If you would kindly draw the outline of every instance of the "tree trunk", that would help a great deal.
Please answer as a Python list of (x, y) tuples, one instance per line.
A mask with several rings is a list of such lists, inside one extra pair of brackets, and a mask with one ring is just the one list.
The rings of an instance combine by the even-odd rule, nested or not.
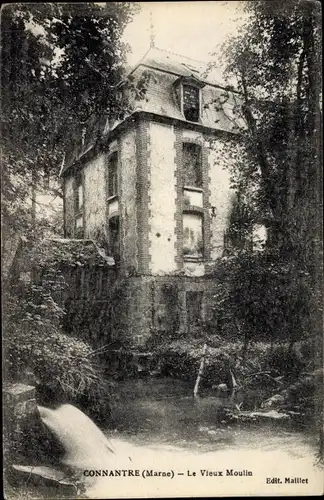
[(249, 337), (247, 332), (245, 332), (244, 339), (244, 343), (242, 351), (242, 360), (245, 361), (248, 347), (249, 341)]
[(35, 230), (36, 226), (36, 178), (37, 178), (36, 174), (33, 169), (32, 173), (32, 177), (31, 194), (31, 205), (32, 203), (31, 210), (31, 215), (32, 229)]
[(204, 344), (202, 357), (201, 359), (200, 366), (194, 389), (194, 396), (195, 398), (198, 397), (198, 393), (200, 381), (204, 371), (205, 361), (206, 352), (207, 348), (207, 344)]

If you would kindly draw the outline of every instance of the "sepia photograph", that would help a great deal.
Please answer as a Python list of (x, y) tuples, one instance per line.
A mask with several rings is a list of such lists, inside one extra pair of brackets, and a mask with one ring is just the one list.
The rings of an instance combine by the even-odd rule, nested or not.
[(10, 3), (2, 5), (0, 32), (1, 84), (1, 234), (3, 427), (4, 497), (8, 500), (237, 497), (324, 495), (323, 328), (322, 11), (318, 0), (211, 1)]

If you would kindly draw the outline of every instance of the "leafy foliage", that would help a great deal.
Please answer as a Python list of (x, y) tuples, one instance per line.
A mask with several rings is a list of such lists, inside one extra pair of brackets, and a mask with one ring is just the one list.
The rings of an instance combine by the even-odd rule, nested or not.
[[(33, 207), (26, 203), (29, 197), (35, 198), (35, 190), (48, 175), (57, 180), (60, 167), (67, 151), (73, 150), (81, 144), (81, 128), (87, 127), (90, 119), (92, 139), (97, 140), (97, 129), (93, 130), (93, 123), (102, 124), (102, 120), (120, 118), (128, 108), (126, 93), (119, 92), (121, 88), (129, 83), (125, 80), (123, 67), (127, 48), (121, 41), (122, 32), (136, 8), (133, 4), (113, 2), (108, 4), (85, 3), (79, 4), (30, 4), (18, 3), (6, 5), (2, 11), (1, 26), (1, 63), (2, 69), (1, 94), (3, 145), (2, 154), (2, 219), (4, 231), (26, 233), (33, 229)], [(56, 194), (60, 193), (59, 187), (55, 187)]]
[[(237, 129), (241, 134), (240, 144), (246, 152), (242, 162), (238, 156), (234, 156), (236, 175), (236, 180), (245, 178), (245, 189), (248, 181), (255, 189), (253, 201), (261, 216), (271, 216), (274, 242), (284, 258), (289, 253), (289, 259), (298, 260), (303, 267), (311, 266), (319, 248), (318, 244), (320, 213), (318, 209), (321, 178), (319, 157), (320, 93), (320, 75), (318, 70), (321, 52), (319, 3), (290, 0), (284, 3), (259, 1), (246, 3), (247, 21), (240, 34), (225, 44), (224, 51), (227, 68), (227, 75), (236, 78), (239, 94), (236, 100)], [(243, 117), (245, 125), (241, 127)]]
[(273, 342), (284, 342), (289, 340), (293, 343), (297, 340), (308, 337), (312, 327), (312, 319), (310, 313), (311, 295), (311, 280), (309, 275), (295, 266), (293, 262), (288, 263), (266, 253), (239, 252), (238, 254), (224, 259), (216, 265), (216, 292), (214, 298), (214, 306), (219, 330), (225, 338), (233, 329), (237, 337), (244, 337), (246, 342), (261, 340)]
[(36, 380), (39, 399), (44, 403), (48, 403), (68, 401), (76, 404), (98, 417), (100, 413), (99, 402), (103, 413), (109, 414), (110, 390), (109, 384), (104, 381), (100, 367), (92, 356), (92, 348), (85, 342), (62, 333), (61, 324), (64, 312), (51, 297), (61, 290), (63, 284), (53, 281), (41, 286), (33, 284), (27, 284), (14, 295), (6, 297), (5, 310), (4, 333), (5, 375), (7, 379), (25, 381), (29, 373), (34, 374)]

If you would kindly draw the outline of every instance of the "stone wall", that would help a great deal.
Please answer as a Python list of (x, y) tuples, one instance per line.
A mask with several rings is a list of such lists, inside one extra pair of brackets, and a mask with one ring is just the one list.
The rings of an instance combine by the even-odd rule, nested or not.
[(96, 239), (100, 235), (105, 234), (106, 228), (106, 192), (105, 171), (107, 167), (105, 154), (101, 154), (89, 162), (83, 169), (84, 199), (84, 238)]
[(106, 266), (92, 266), (66, 267), (63, 272), (66, 285), (64, 292), (63, 303), (66, 313), (63, 319), (63, 328), (66, 333), (73, 335), (88, 342), (95, 348), (102, 344), (107, 343), (110, 339), (112, 334), (112, 330), (110, 322), (110, 311), (113, 298), (113, 292), (116, 279), (116, 273), (114, 268), (110, 268)]
[(70, 238), (74, 237), (74, 180), (72, 175), (65, 177), (63, 182), (64, 198), (64, 227), (65, 237)]
[(27, 426), (33, 422), (37, 417), (36, 398), (35, 387), (19, 383), (7, 383), (3, 389), (4, 417), (4, 455), (5, 461), (11, 461), (24, 456), (25, 448), (28, 444), (25, 439), (24, 432)]
[(119, 205), (121, 224), (120, 223), (121, 251), (121, 269), (126, 275), (138, 269), (137, 252), (137, 222), (136, 199), (136, 185), (137, 181), (136, 174), (136, 152), (135, 129), (133, 125), (129, 130), (122, 134), (118, 140), (119, 160), (119, 165), (120, 169), (119, 176)]
[(149, 177), (150, 181), (149, 230), (149, 238), (150, 270), (152, 274), (164, 274), (176, 271), (175, 231), (176, 194), (175, 175), (175, 148), (174, 150), (175, 137), (173, 126), (165, 125), (152, 122), (149, 127), (150, 141), (150, 173)]
[(186, 292), (202, 292), (203, 296), (202, 303), (201, 318), (202, 324), (208, 322), (212, 325), (213, 317), (213, 299), (215, 284), (214, 278), (175, 276), (140, 276), (125, 279), (120, 284), (120, 294), (112, 299), (115, 305), (115, 321), (111, 328), (117, 332), (122, 332), (124, 337), (132, 348), (143, 348), (160, 342), (178, 338), (183, 334), (191, 333), (195, 335), (200, 333), (199, 328), (193, 328), (189, 323), (187, 315), (186, 298)]
[(137, 166), (136, 181), (136, 207), (137, 229), (137, 249), (138, 271), (140, 273), (147, 273), (149, 268), (149, 207), (150, 199), (149, 176), (149, 153), (150, 147), (149, 120), (136, 120), (136, 162)]
[(151, 333), (152, 304), (151, 297), (151, 279), (148, 277), (130, 277), (125, 279), (121, 279), (116, 282), (111, 299), (113, 306), (111, 320), (112, 342), (118, 342), (119, 338), (127, 345), (131, 347), (136, 346), (144, 345)]

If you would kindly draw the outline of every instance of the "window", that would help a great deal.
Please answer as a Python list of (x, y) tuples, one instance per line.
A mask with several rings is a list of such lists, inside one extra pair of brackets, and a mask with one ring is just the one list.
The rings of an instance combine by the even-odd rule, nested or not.
[(109, 157), (108, 174), (108, 197), (117, 196), (118, 190), (118, 156), (117, 152), (115, 152)]
[(252, 230), (252, 239), (253, 251), (261, 252), (265, 250), (268, 238), (268, 232), (266, 226), (263, 224), (254, 224)]
[(83, 230), (84, 222), (83, 215), (84, 195), (84, 191), (82, 181), (82, 177), (80, 174), (76, 177), (75, 184), (75, 233), (76, 237), (83, 238)]
[(120, 229), (119, 220), (119, 216), (114, 216), (109, 219), (109, 248), (111, 253), (115, 260), (116, 264), (119, 262), (120, 251), (119, 246), (119, 237)]
[(198, 122), (200, 117), (200, 89), (197, 87), (189, 85), (183, 85), (183, 112), (185, 116), (186, 120), (196, 122)]
[(187, 323), (187, 327), (189, 331), (191, 327), (196, 327), (200, 325), (202, 320), (202, 312), (203, 292), (191, 291), (186, 293), (186, 303)]
[(50, 188), (50, 177), (49, 173), (45, 171), (43, 175), (43, 188), (46, 190)]
[(193, 213), (183, 213), (183, 250), (184, 258), (188, 260), (193, 259), (203, 259), (203, 215), (200, 213)]
[(183, 157), (184, 179), (184, 185), (193, 187), (202, 188), (202, 150), (200, 145), (196, 144), (188, 143), (183, 143)]
[(78, 211), (82, 210), (83, 206), (83, 187), (81, 183), (77, 188), (76, 193), (76, 207), (77, 211)]

